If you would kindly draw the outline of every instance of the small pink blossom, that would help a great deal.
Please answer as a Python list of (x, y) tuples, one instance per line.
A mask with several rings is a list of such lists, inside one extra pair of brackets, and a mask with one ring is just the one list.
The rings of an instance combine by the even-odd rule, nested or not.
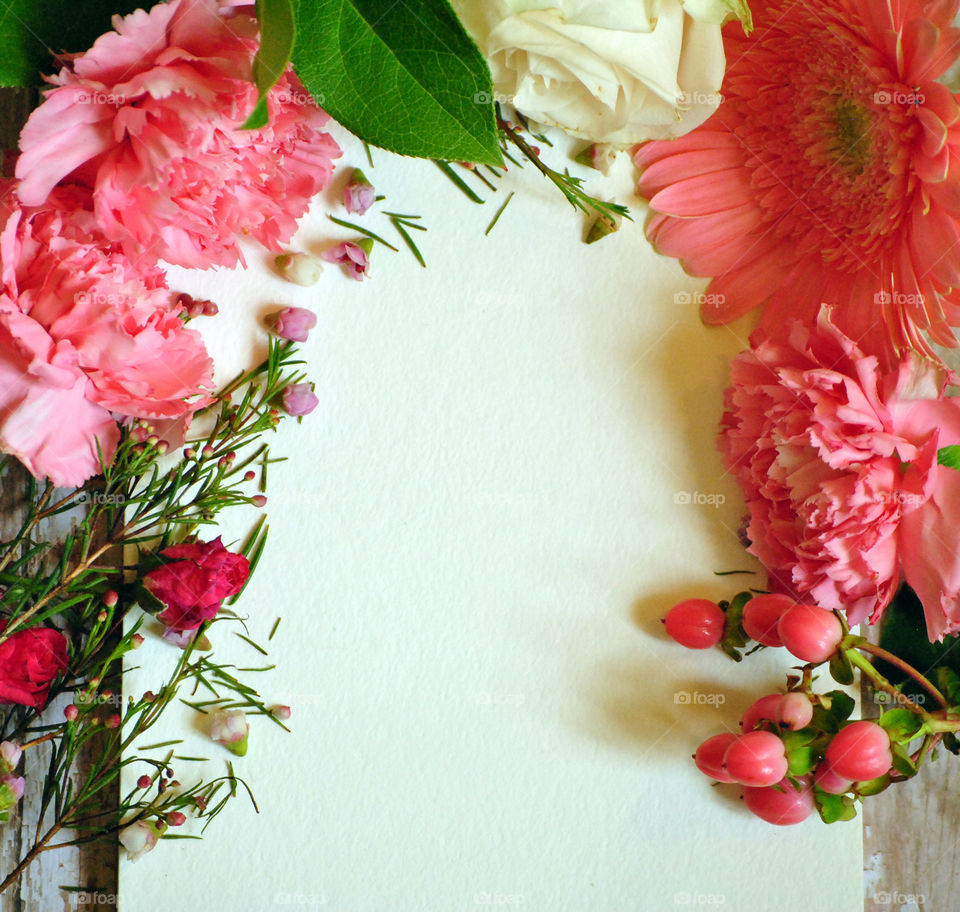
[(0, 773), (10, 773), (16, 769), (22, 755), (22, 748), (17, 744), (10, 741), (0, 742)]
[(354, 169), (350, 179), (344, 190), (344, 204), (348, 213), (362, 215), (366, 213), (376, 201), (376, 192), (362, 170)]
[(274, 315), (272, 319), (273, 332), (278, 336), (289, 341), (306, 342), (310, 331), (317, 325), (317, 317), (313, 312), (307, 309), (298, 307), (285, 307)]
[(23, 796), (25, 788), (25, 778), (8, 774), (0, 777), (0, 786), (7, 786), (10, 790), (12, 794), (14, 802), (18, 802)]
[(130, 256), (151, 263), (158, 259), (188, 267), (232, 266), (244, 260), (236, 238), (246, 233), (273, 251), (292, 236), (311, 199), (329, 182), (340, 148), (323, 129), (328, 119), (289, 68), (269, 93), (270, 122), (260, 130), (241, 129), (259, 97), (251, 78), (252, 61), (259, 45), (258, 24), (248, 8), (221, 14), (217, 0), (171, 0), (114, 20), (114, 31), (107, 32), (85, 53), (68, 58), (22, 132), (16, 172), (24, 204), (42, 206), (58, 182), (69, 181), (82, 187), (91, 201), (102, 231)]
[(159, 821), (149, 821), (140, 819), (127, 826), (119, 832), (118, 839), (126, 851), (130, 861), (135, 862), (155, 848), (166, 826), (165, 822)]
[(285, 388), (282, 395), (283, 409), (290, 415), (296, 417), (304, 416), (311, 413), (317, 406), (319, 401), (312, 389), (311, 384), (305, 382), (290, 385)]
[(211, 739), (221, 744), (231, 751), (239, 756), (244, 756), (247, 752), (249, 729), (249, 724), (244, 713), (239, 710), (230, 710), (226, 711), (217, 711), (210, 714), (209, 733)]
[(322, 256), (327, 262), (344, 264), (349, 276), (359, 282), (369, 274), (369, 255), (372, 249), (373, 242), (367, 237), (357, 242), (345, 242), (323, 253)]

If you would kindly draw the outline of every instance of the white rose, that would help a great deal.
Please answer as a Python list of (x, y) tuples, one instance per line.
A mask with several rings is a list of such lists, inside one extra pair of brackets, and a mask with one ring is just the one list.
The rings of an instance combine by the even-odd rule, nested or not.
[(749, 27), (749, 12), (743, 0), (454, 0), (454, 7), (488, 59), (497, 95), (532, 120), (561, 127), (571, 134), (597, 142), (629, 144), (649, 139), (671, 138), (689, 132), (708, 118), (718, 106), (725, 64), (720, 24), (735, 14)]

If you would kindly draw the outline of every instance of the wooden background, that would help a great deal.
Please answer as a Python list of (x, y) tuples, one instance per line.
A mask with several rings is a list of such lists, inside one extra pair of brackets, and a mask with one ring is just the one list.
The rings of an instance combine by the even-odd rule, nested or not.
[[(864, 907), (867, 912), (912, 912), (916, 910), (948, 912), (959, 906), (952, 898), (960, 871), (960, 762), (948, 756), (924, 767), (915, 781), (894, 788), (869, 800), (861, 811), (864, 830)], [(95, 844), (76, 850), (45, 854), (22, 880), (19, 889), (6, 891), (0, 898), (0, 912), (85, 912), (117, 908), (117, 851), (109, 845)], [(0, 89), (0, 149), (14, 149), (19, 130), (34, 102), (30, 92)], [(5, 870), (20, 853), (29, 835), (14, 822), (0, 828), (0, 859)], [(10, 492), (20, 488), (4, 479), (0, 481), (0, 536), (5, 536), (16, 526), (17, 504)], [(44, 760), (40, 752), (32, 752), (25, 774), (29, 783), (36, 784), (43, 774), (32, 765)], [(869, 690), (864, 689), (863, 716), (878, 715), (880, 710)], [(28, 788), (22, 816), (30, 819), (37, 794)], [(61, 886), (81, 887), (82, 892), (62, 892)]]

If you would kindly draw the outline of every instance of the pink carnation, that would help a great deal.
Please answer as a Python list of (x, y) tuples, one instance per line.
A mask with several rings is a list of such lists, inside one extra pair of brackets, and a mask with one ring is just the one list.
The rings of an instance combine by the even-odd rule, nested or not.
[[(765, 564), (777, 584), (828, 609), (845, 610), (850, 624), (876, 620), (895, 594), (903, 570), (912, 586), (923, 572), (918, 554), (926, 553), (928, 530), (947, 537), (946, 551), (960, 551), (959, 530), (949, 535), (943, 525), (921, 519), (944, 498), (940, 486), (947, 478), (937, 466), (937, 448), (960, 442), (960, 400), (943, 398), (943, 372), (917, 355), (906, 358), (895, 372), (883, 373), (875, 356), (867, 356), (831, 323), (829, 309), (824, 308), (814, 329), (795, 321), (783, 342), (763, 341), (735, 359), (719, 440), (720, 449), (744, 491), (749, 511), (749, 550)], [(960, 510), (960, 485), (946, 497)], [(942, 635), (946, 624), (930, 624), (931, 635)], [(960, 574), (957, 570), (954, 590), (960, 593)], [(955, 613), (960, 628), (960, 606)]]
[(0, 194), (7, 193), (0, 204), (0, 450), (16, 455), (38, 477), (47, 476), (60, 486), (75, 486), (100, 471), (100, 453), (109, 461), (120, 438), (115, 416), (174, 418), (186, 415), (205, 403), (204, 392), (212, 385), (212, 363), (197, 332), (185, 328), (161, 270), (155, 267), (137, 268), (114, 246), (108, 244), (98, 231), (93, 213), (81, 207), (85, 194), (70, 187), (55, 189), (44, 207), (30, 211), (16, 206), (9, 182), (0, 182)]
[(57, 183), (67, 180), (83, 186), (92, 196), (96, 217), (108, 239), (121, 243), (127, 255), (150, 263), (159, 259), (189, 267), (232, 266), (244, 261), (236, 236), (246, 232), (274, 251), (291, 237), (311, 198), (329, 182), (340, 148), (322, 129), (328, 119), (289, 70), (269, 93), (270, 124), (261, 130), (247, 131), (240, 129), (257, 102), (257, 92), (250, 80), (259, 34), (256, 20), (240, 9), (225, 19), (214, 0), (173, 0), (114, 20), (114, 28), (50, 79), (54, 86), (24, 127), (16, 173), (24, 205), (41, 206)]

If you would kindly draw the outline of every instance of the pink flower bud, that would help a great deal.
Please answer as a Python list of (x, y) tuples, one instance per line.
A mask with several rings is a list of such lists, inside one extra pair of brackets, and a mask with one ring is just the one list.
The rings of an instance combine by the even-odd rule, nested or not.
[(114, 729), (119, 728), (122, 723), (121, 715), (117, 714), (111, 714), (105, 721), (105, 726), (109, 729)]
[(142, 790), (150, 787), (152, 783), (152, 778), (148, 775), (144, 774), (139, 777), (137, 781), (137, 787)]
[(282, 395), (283, 408), (289, 415), (297, 417), (308, 415), (317, 407), (319, 400), (313, 391), (310, 383), (303, 382), (289, 385), (285, 388)]
[(349, 182), (344, 191), (344, 204), (348, 213), (362, 215), (366, 213), (376, 200), (376, 192), (362, 170), (354, 168)]
[[(14, 776), (9, 774), (0, 777), (0, 790), (4, 786), (10, 789), (12, 796), (12, 800), (11, 804), (18, 802), (22, 797), (25, 789), (25, 778)], [(1, 797), (0, 798), (0, 808), (4, 803)]]
[(292, 283), (305, 287), (313, 286), (318, 282), (322, 271), (322, 266), (319, 260), (312, 255), (300, 252), (281, 254), (275, 258), (276, 267), (282, 276)]
[(10, 741), (0, 742), (0, 773), (9, 773), (16, 769), (22, 755), (22, 748), (17, 744)]
[(256, 477), (256, 473), (252, 470), (248, 470), (244, 475), (244, 480), (250, 482), (248, 481), (253, 481)]
[(144, 637), (139, 634), (134, 634), (131, 638), (131, 649), (137, 649), (142, 645), (144, 641)]
[(167, 824), (157, 821), (138, 820), (121, 830), (118, 836), (120, 842), (126, 850), (130, 861), (134, 862), (155, 847)]
[(217, 711), (210, 714), (210, 723), (209, 732), (211, 739), (225, 746), (229, 750), (239, 756), (244, 756), (247, 751), (249, 727), (245, 714), (239, 710), (232, 710), (228, 711)]
[(187, 818), (182, 812), (176, 811), (167, 814), (165, 819), (168, 824), (173, 827), (179, 827), (185, 823)]
[(108, 590), (103, 597), (103, 603), (108, 608), (113, 608), (118, 604), (119, 598), (118, 593), (113, 590)]
[(290, 707), (286, 705), (277, 705), (272, 707), (270, 711), (273, 716), (279, 720), (284, 721), (291, 719), (292, 712)]
[(79, 714), (79, 708), (74, 704), (69, 704), (64, 710), (64, 715), (67, 720), (72, 722), (76, 720)]
[(359, 281), (368, 275), (370, 263), (369, 258), (374, 242), (369, 238), (363, 238), (355, 242), (346, 242), (326, 251), (322, 255), (323, 259), (329, 262), (343, 264), (351, 278)]
[(251, 505), (257, 508), (262, 508), (266, 506), (267, 502), (267, 496), (260, 494), (252, 496), (250, 500)]
[(273, 333), (281, 338), (291, 341), (300, 342), (305, 342), (308, 338), (309, 331), (317, 325), (317, 316), (311, 311), (305, 308), (297, 307), (285, 307), (273, 315), (271, 319)]

